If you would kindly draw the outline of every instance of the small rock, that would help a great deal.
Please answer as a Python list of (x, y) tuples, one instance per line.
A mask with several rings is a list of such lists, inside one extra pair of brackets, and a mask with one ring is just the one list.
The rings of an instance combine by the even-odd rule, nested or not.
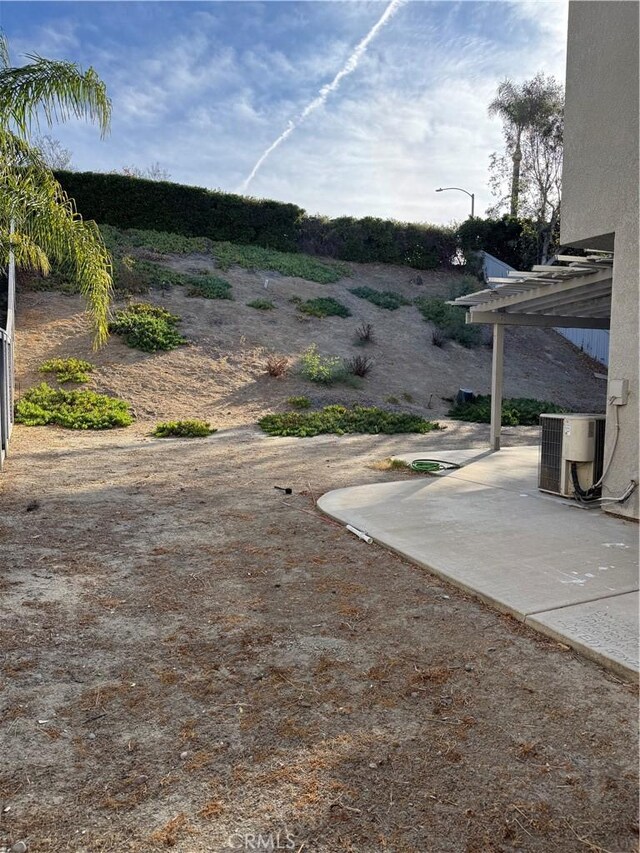
[(86, 736), (91, 740), (95, 740), (96, 738), (96, 734), (92, 732), (91, 732)]
[(180, 753), (180, 759), (183, 760), (187, 759), (189, 755), (189, 751), (186, 750)]
[(470, 672), (474, 671), (474, 667), (472, 664), (468, 663), (464, 666), (465, 671)]
[(411, 691), (411, 697), (415, 698), (419, 695), (417, 691), (413, 691), (412, 693)]
[(369, 768), (371, 769), (375, 769), (377, 768), (377, 764), (374, 762), (370, 762), (369, 764)]
[(27, 849), (27, 844), (23, 841), (19, 841), (14, 843), (10, 849), (11, 853), (26, 853)]
[(444, 599), (449, 600), (451, 596), (444, 594), (441, 597)]

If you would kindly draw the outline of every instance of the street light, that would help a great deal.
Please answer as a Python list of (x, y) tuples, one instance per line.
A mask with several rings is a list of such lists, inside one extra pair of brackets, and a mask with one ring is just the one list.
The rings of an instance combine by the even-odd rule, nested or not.
[(471, 218), (475, 217), (474, 216), (474, 210), (475, 194), (471, 193), (464, 189), (456, 187), (448, 187), (444, 188), (439, 188), (434, 191), (439, 192), (450, 190), (454, 190), (463, 192), (470, 196), (471, 200)]

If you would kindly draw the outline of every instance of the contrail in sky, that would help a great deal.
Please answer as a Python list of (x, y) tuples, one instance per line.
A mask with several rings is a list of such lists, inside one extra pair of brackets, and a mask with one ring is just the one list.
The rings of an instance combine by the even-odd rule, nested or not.
[(321, 88), (318, 94), (304, 109), (296, 118), (289, 120), (286, 128), (281, 134), (264, 152), (254, 166), (251, 172), (241, 185), (238, 192), (242, 193), (246, 192), (250, 184), (271, 153), (314, 111), (324, 104), (330, 94), (337, 90), (343, 78), (355, 71), (362, 57), (365, 53), (369, 45), (383, 27), (407, 0), (391, 0), (381, 17), (354, 49), (343, 67), (335, 76), (332, 81)]

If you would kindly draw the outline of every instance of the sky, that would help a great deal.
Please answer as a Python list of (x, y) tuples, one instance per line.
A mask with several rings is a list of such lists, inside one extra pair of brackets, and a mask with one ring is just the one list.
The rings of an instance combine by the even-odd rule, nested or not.
[(177, 182), (296, 203), (310, 214), (384, 217), (413, 222), (448, 223), (465, 219), (470, 209), (470, 197), (455, 191), (435, 193), (436, 187), (458, 186), (476, 194), (476, 216), (493, 203), (488, 186), (490, 154), (503, 146), (500, 120), (488, 117), (487, 108), (501, 79), (527, 80), (540, 70), (564, 82), (567, 14), (566, 0), (495, 0), (452, 2), (421, 0), (320, 0), (205, 2), (8, 2), (0, 0), (0, 26), (9, 40), (13, 64), (24, 64), (29, 53), (93, 66), (105, 83), (113, 103), (111, 133), (102, 141), (96, 126), (75, 121), (46, 130), (73, 153), (73, 166), (81, 170), (108, 171), (132, 165), (143, 168), (157, 162)]

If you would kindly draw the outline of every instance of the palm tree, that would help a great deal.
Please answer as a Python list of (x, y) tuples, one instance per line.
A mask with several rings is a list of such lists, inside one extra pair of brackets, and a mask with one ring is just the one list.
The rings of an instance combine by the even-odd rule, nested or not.
[(562, 98), (562, 88), (553, 77), (547, 78), (540, 73), (530, 80), (518, 85), (507, 78), (499, 85), (496, 97), (489, 106), (489, 116), (497, 115), (503, 118), (506, 141), (513, 162), (511, 186), (511, 198), (510, 213), (513, 217), (518, 215), (520, 187), (520, 172), (522, 157), (521, 141), (524, 132), (533, 128), (544, 128), (561, 108)]
[(55, 178), (38, 150), (30, 141), (31, 128), (43, 121), (48, 125), (74, 117), (98, 122), (103, 137), (109, 129), (111, 106), (104, 84), (92, 68), (84, 73), (75, 63), (49, 60), (36, 55), (28, 55), (29, 64), (11, 68), (7, 42), (0, 32), (0, 270), (6, 270), (10, 252), (14, 252), (17, 265), (47, 274), (53, 262), (74, 277), (87, 301), (93, 324), (95, 346), (102, 344), (108, 335), (108, 314), (112, 291), (111, 260), (95, 223), (83, 221), (75, 207)]

